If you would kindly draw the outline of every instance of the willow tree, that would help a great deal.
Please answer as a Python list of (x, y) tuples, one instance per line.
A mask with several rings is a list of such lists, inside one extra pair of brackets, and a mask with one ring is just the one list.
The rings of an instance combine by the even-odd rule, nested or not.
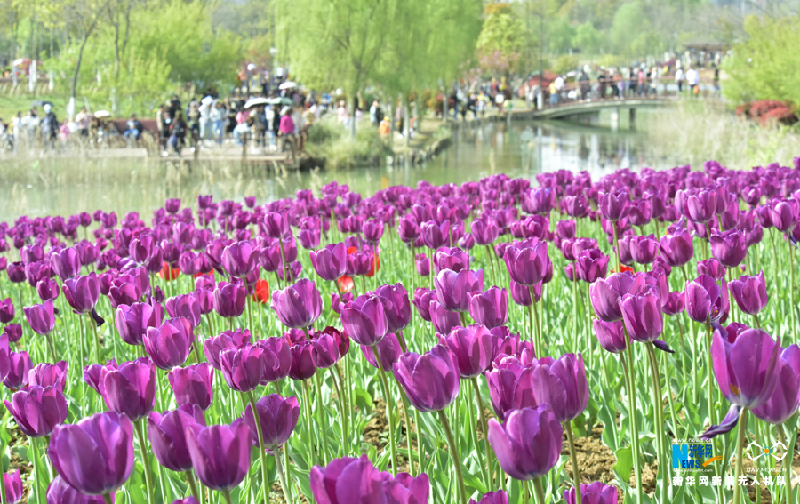
[[(291, 30), (291, 50), (285, 47), (280, 50), (291, 54), (290, 66), (292, 74), (302, 80), (305, 85), (316, 87), (331, 86), (343, 88), (349, 97), (354, 97), (366, 84), (374, 82), (378, 64), (384, 51), (390, 25), (394, 24), (399, 1), (351, 0), (333, 0), (322, 2), (315, 0), (281, 0), (281, 23), (287, 30)], [(351, 133), (355, 136), (355, 100), (352, 100)], [(282, 54), (280, 60), (286, 60), (286, 54)]]

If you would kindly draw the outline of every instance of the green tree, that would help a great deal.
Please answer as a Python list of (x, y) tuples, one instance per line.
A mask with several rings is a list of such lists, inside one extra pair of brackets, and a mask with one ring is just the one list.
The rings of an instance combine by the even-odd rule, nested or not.
[(564, 18), (558, 18), (550, 23), (549, 44), (550, 50), (555, 53), (559, 53), (568, 52), (573, 46), (573, 29), (568, 19)]
[(800, 26), (800, 16), (791, 16), (776, 20), (768, 17), (749, 16), (743, 24), (749, 39), (745, 42), (734, 46), (733, 57), (726, 61), (724, 68), (726, 76), (723, 87), (725, 96), (735, 104), (756, 100), (786, 100), (796, 104), (800, 103), (800, 89), (796, 84), (800, 75), (800, 53), (796, 49), (796, 34)]
[(591, 21), (586, 21), (578, 26), (573, 41), (573, 45), (580, 49), (581, 53), (586, 54), (595, 54), (599, 53), (599, 35), (597, 30)]
[(517, 63), (521, 59), (524, 42), (525, 26), (509, 4), (490, 4), (485, 7), (487, 13), (482, 30), (477, 40), (476, 47), (480, 65), (485, 68), (497, 73), (514, 70)]

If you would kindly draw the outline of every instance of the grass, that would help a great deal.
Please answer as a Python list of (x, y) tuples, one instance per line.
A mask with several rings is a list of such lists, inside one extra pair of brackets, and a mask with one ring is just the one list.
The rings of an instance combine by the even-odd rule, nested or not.
[(793, 157), (800, 153), (800, 136), (797, 127), (764, 127), (754, 122), (737, 117), (728, 109), (710, 103), (688, 101), (677, 106), (660, 111), (656, 120), (646, 122), (644, 127), (652, 142), (652, 147), (658, 154), (685, 159), (686, 163), (698, 166), (707, 160), (716, 160), (728, 168), (743, 169), (775, 162), (791, 166)]
[[(60, 121), (63, 121), (68, 100), (67, 96), (40, 95), (35, 97), (27, 93), (22, 93), (18, 96), (10, 96), (6, 94), (0, 95), (0, 117), (9, 124), (14, 116), (20, 111), (24, 117), (31, 107), (31, 103), (35, 100), (44, 100), (53, 102), (55, 112)], [(42, 111), (40, 106), (38, 110), (41, 115)]]
[(371, 126), (367, 121), (358, 125), (355, 139), (351, 134), (349, 128), (339, 124), (334, 116), (328, 116), (317, 122), (309, 129), (309, 140), (305, 148), (308, 154), (315, 157), (324, 157), (327, 161), (327, 165), (333, 168), (342, 168), (367, 162), (374, 156), (381, 156), (392, 155), (392, 151), (382, 140), (377, 129)]

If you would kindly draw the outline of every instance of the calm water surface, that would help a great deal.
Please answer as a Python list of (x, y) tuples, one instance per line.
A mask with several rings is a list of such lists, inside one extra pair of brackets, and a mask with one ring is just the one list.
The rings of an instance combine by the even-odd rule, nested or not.
[[(490, 174), (504, 172), (513, 177), (534, 177), (537, 172), (564, 169), (590, 172), (595, 179), (620, 168), (650, 166), (661, 168), (674, 166), (677, 161), (656, 156), (649, 147), (649, 137), (643, 132), (612, 132), (601, 124), (605, 121), (601, 115), (600, 126), (581, 125), (561, 122), (513, 123), (509, 129), (506, 123), (496, 123), (457, 132), (453, 139), (453, 146), (424, 165), (386, 164), (379, 168), (361, 168), (344, 171), (296, 172), (277, 173), (271, 168), (227, 162), (197, 163), (156, 160), (79, 160), (75, 158), (48, 159), (21, 161), (10, 158), (3, 159), (4, 168), (0, 169), (0, 221), (12, 220), (22, 214), (34, 216), (67, 215), (80, 211), (100, 209), (122, 213), (139, 210), (145, 216), (161, 205), (166, 197), (179, 197), (192, 204), (197, 193), (213, 194), (216, 201), (228, 198), (241, 200), (245, 195), (255, 195), (261, 203), (290, 195), (300, 188), (318, 188), (334, 179), (349, 185), (351, 189), (367, 195), (394, 184), (416, 185), (418, 181), (427, 180), (434, 184), (477, 180)], [(640, 114), (639, 124), (654, 119), (656, 112)]]

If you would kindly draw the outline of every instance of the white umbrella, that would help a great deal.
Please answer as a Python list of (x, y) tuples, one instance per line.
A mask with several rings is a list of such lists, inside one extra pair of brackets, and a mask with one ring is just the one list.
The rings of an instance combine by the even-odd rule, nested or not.
[(280, 90), (296, 87), (297, 84), (291, 81), (287, 81), (282, 84), (279, 87)]
[(259, 98), (254, 98), (249, 100), (245, 103), (244, 108), (247, 109), (263, 105), (269, 104), (269, 103), (268, 99), (261, 97), (257, 97)]
[(110, 115), (109, 111), (105, 110), (99, 110), (101, 111), (96, 111), (94, 114), (95, 117), (100, 118), (106, 117), (110, 117)]

